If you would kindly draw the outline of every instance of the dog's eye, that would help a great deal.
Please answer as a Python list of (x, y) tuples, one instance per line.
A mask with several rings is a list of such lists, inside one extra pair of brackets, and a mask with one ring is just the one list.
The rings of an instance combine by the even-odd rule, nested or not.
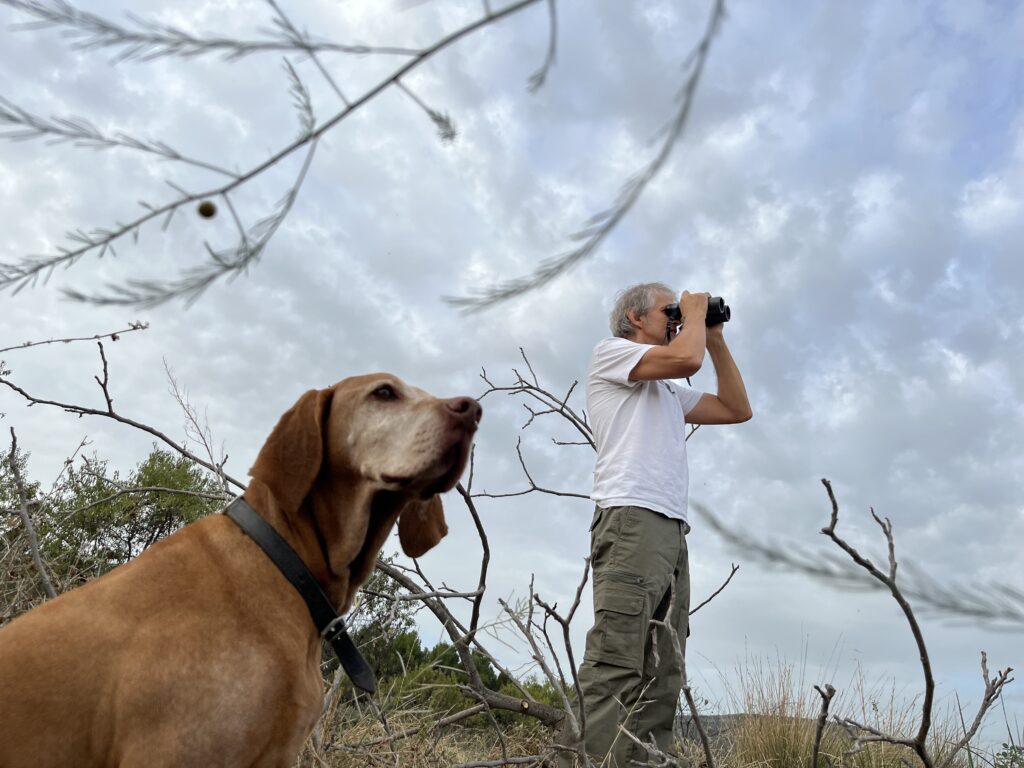
[(397, 392), (395, 390), (391, 385), (387, 384), (380, 386), (373, 391), (372, 395), (376, 398), (382, 400), (394, 400), (398, 398)]

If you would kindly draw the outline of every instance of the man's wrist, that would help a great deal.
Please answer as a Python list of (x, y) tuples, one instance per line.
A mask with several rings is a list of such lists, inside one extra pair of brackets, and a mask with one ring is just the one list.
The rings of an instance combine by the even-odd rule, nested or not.
[(725, 348), (726, 344), (724, 334), (720, 333), (712, 333), (710, 332), (706, 334), (706, 345), (708, 349), (715, 348)]

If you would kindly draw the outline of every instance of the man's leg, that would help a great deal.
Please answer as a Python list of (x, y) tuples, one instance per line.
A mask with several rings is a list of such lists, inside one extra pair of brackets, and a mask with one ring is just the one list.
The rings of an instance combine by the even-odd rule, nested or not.
[(666, 591), (655, 613), (655, 619), (665, 619), (672, 599), (672, 613), (666, 620), (675, 628), (679, 643), (678, 653), (670, 634), (663, 626), (656, 631), (657, 655), (653, 651), (654, 646), (650, 645), (645, 663), (645, 679), (654, 678), (645, 696), (651, 702), (639, 713), (636, 723), (636, 734), (646, 742), (653, 736), (660, 750), (667, 752), (672, 744), (674, 725), (682, 683), (679, 653), (685, 653), (690, 596), (689, 589), (688, 555), (685, 538), (685, 523), (678, 522), (678, 553), (673, 574), (674, 600), (671, 592)]
[(650, 620), (671, 579), (679, 548), (678, 537), (673, 535), (679, 524), (643, 508), (624, 507), (598, 511), (593, 532), (592, 552), (595, 623), (587, 637), (587, 647), (579, 673), (586, 715), (586, 750), (600, 760), (607, 754), (612, 768), (626, 768), (636, 753), (634, 743), (619, 732), (619, 723), (636, 734), (637, 717), (649, 698), (649, 691), (644, 691), (651, 678), (644, 675), (645, 651), (650, 642)]

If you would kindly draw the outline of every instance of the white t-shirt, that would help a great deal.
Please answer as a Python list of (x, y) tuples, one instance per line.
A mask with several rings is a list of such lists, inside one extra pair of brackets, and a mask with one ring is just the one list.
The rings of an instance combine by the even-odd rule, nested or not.
[(687, 520), (688, 474), (685, 437), (685, 416), (697, 404), (703, 393), (669, 380), (629, 381), (629, 374), (652, 345), (638, 343), (622, 338), (607, 338), (597, 344), (591, 356), (586, 389), (587, 408), (597, 447), (592, 498), (600, 507), (623, 506), (641, 506), (674, 518)]

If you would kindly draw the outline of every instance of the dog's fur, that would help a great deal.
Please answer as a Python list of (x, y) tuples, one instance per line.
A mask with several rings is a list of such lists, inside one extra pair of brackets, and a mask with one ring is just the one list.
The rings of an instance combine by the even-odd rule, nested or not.
[[(63, 766), (202, 766), (292, 766), (322, 707), (321, 642), (303, 599), (261, 550), (227, 517), (217, 514), (194, 523), (154, 545), (135, 560), (12, 621), (0, 631), (0, 768)], [(415, 558), (435, 546), (447, 532), (439, 493), (451, 489), (462, 474), (481, 410), (471, 398), (436, 399), (386, 373), (349, 378), (328, 389), (308, 391), (280, 420), (258, 455), (244, 499), (292, 545), (341, 613), (348, 611), (397, 518), (403, 551)]]

